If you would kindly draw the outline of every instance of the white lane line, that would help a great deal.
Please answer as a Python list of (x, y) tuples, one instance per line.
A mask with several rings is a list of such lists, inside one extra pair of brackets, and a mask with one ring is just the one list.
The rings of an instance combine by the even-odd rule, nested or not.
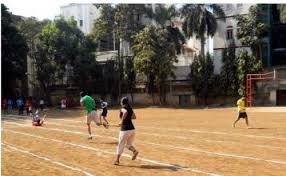
[[(286, 161), (277, 160), (269, 159), (264, 159), (253, 157), (239, 155), (226, 153), (214, 152), (207, 151), (193, 148), (189, 148), (172, 145), (162, 144), (153, 143), (149, 142), (137, 142), (143, 145), (150, 145), (159, 146), (167, 148), (179, 149), (180, 151), (184, 150), (185, 151), (195, 152), (202, 153), (209, 155), (219, 156), (223, 157), (227, 157), (241, 159), (245, 159), (258, 161), (267, 162), (286, 165)], [(39, 128), (41, 129), (58, 131), (68, 133), (70, 133), (84, 135), (84, 133), (76, 131), (71, 131), (55, 128)], [(93, 135), (95, 136), (103, 138), (107, 138), (116, 139), (115, 137), (103, 136), (97, 135)], [(15, 122), (8, 122), (14, 124), (21, 126), (26, 126), (28, 125), (19, 124)]]
[[(211, 131), (194, 130), (186, 129), (181, 129), (167, 128), (151, 126), (147, 126), (137, 125), (137, 127), (147, 128), (163, 130), (172, 131), (184, 132), (185, 131), (193, 133), (213, 134), (221, 135), (234, 136), (239, 136), (251, 138), (260, 138), (273, 139), (286, 140), (286, 138), (284, 137), (267, 136), (263, 135), (250, 135), (246, 134), (230, 133), (223, 132)], [(55, 120), (65, 121), (78, 123), (81, 122), (82, 124), (82, 121), (73, 120), (61, 119), (52, 119)], [(19, 117), (18, 115), (17, 117)]]
[[(2, 150), (6, 151), (7, 152), (12, 152), (12, 150), (7, 148), (7, 147), (2, 146)], [(3, 153), (2, 156), (3, 158)], [(3, 160), (2, 161), (3, 163)]]
[[(7, 131), (12, 133), (24, 135), (32, 137), (46, 140), (55, 142), (73, 146), (89, 150), (91, 150), (102, 153), (114, 155), (114, 152), (109, 151), (87, 146), (63, 141), (55, 139), (47, 138), (42, 136), (29, 134), (29, 133), (18, 132), (13, 130), (6, 130), (6, 129), (3, 131)], [(136, 158), (142, 161), (147, 162), (158, 165), (169, 167), (182, 170), (195, 172), (196, 173), (203, 173), (207, 175), (216, 176), (220, 176), (217, 174), (211, 173), (199, 170), (200, 169), (194, 168), (187, 168), (175, 165), (164, 163), (158, 161), (152, 160), (146, 158), (140, 157)], [(129, 158), (132, 158), (132, 156), (127, 154), (126, 154), (121, 155)]]
[[(159, 134), (143, 132), (139, 131), (141, 132), (138, 133), (153, 136), (162, 137), (171, 138), (169, 137), (180, 139), (187, 140), (194, 139), (194, 137), (186, 136), (169, 135)], [(198, 139), (200, 140), (211, 143), (220, 143), (236, 145), (243, 145), (243, 143), (231, 141), (212, 140), (204, 139)], [(249, 146), (253, 146), (257, 147), (273, 149), (286, 150), (286, 148), (282, 147), (272, 146), (268, 145), (250, 144), (246, 144)], [(48, 121), (50, 122), (46, 122), (46, 124), (50, 124), (55, 125), (69, 127), (75, 128), (79, 128), (79, 126), (63, 124), (61, 124), (54, 122)], [(109, 129), (107, 130), (116, 132), (118, 130), (110, 129)], [(12, 118), (15, 120), (19, 120), (20, 119), (16, 119)], [(53, 120), (55, 120), (54, 118)]]
[[(175, 137), (173, 138), (188, 140), (193, 138), (194, 140), (194, 137), (186, 136), (169, 135), (159, 134), (143, 132), (139, 131), (141, 132), (138, 133), (152, 136), (165, 137), (169, 138), (171, 137)], [(243, 144), (239, 142), (227, 141), (215, 140), (199, 139), (200, 140), (211, 143), (222, 143), (236, 145), (241, 145)], [(250, 144), (246, 144), (249, 145), (264, 148), (284, 150), (286, 150), (286, 148), (273, 146), (266, 145)], [(48, 122), (47, 124), (51, 124), (54, 125), (70, 127), (75, 128), (79, 128), (78, 126), (72, 125), (61, 124), (52, 122)], [(116, 132), (118, 130), (109, 129), (107, 130)]]
[(80, 172), (87, 176), (95, 176), (94, 174), (90, 173), (79, 168), (73, 167), (60, 162), (49, 158), (37, 155), (26, 150), (24, 150), (20, 149), (15, 146), (13, 146), (13, 145), (6, 142), (5, 143), (1, 143), (1, 145), (2, 145), (18, 152), (24, 153), (30, 155), (39, 159), (41, 159), (57, 165), (61, 166), (65, 168), (67, 168), (74, 171)]
[(139, 127), (148, 128), (165, 130), (170, 131), (174, 131), (183, 132), (187, 131), (188, 132), (195, 133), (212, 134), (224, 135), (233, 136), (239, 136), (253, 138), (260, 138), (273, 139), (286, 140), (286, 138), (282, 137), (267, 136), (257, 135), (249, 135), (234, 133), (219, 132), (211, 131), (192, 130), (184, 129), (175, 129), (156, 127), (143, 126), (137, 125)]

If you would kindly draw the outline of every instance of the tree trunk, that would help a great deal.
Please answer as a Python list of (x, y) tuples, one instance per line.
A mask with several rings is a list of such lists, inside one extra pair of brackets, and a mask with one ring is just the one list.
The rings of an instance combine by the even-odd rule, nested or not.
[(162, 104), (162, 93), (161, 86), (158, 87), (159, 99), (159, 103), (161, 107)]
[(153, 90), (151, 90), (152, 100), (153, 101), (153, 105), (155, 105), (154, 94)]
[(48, 87), (49, 83), (48, 85), (48, 82), (46, 86), (45, 82), (41, 81), (40, 82), (42, 89), (43, 90), (45, 95), (44, 96), (47, 102), (47, 105), (50, 105), (51, 103), (50, 91)]
[(204, 47), (205, 43), (205, 39), (204, 35), (200, 37), (201, 43), (201, 54), (205, 59), (205, 48)]
[(163, 104), (166, 104), (166, 88), (167, 87), (163, 86)]

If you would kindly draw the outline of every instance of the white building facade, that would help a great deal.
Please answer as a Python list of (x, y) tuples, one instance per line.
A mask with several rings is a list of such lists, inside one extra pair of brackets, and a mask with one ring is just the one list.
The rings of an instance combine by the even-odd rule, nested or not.
[(222, 4), (219, 6), (221, 6), (225, 13), (225, 20), (223, 19), (218, 18), (217, 21), (218, 25), (217, 26), (217, 30), (214, 36), (213, 40), (214, 68), (214, 73), (218, 75), (221, 71), (222, 63), (222, 56), (223, 50), (229, 47), (235, 47), (236, 49), (236, 55), (239, 51), (239, 48), (243, 48), (247, 50), (249, 52), (251, 52), (249, 47), (245, 46), (242, 45), (239, 41), (236, 36), (238, 29), (239, 31), (239, 26), (237, 25), (237, 21), (235, 18), (239, 15), (245, 15), (249, 13), (248, 11), (250, 7), (251, 6), (255, 4)]
[(100, 16), (100, 9), (95, 6), (96, 5), (90, 4), (85, 4), (74, 3), (70, 4), (63, 6), (60, 7), (60, 14), (66, 19), (68, 19), (72, 17), (77, 21), (77, 25), (85, 35), (91, 32), (92, 30), (94, 21)]

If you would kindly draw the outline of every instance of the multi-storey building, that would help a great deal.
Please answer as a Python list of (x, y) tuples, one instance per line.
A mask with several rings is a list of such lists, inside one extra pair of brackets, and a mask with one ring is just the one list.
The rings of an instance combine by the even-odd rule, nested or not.
[(60, 14), (66, 19), (73, 18), (77, 21), (77, 25), (82, 32), (86, 34), (90, 33), (92, 30), (94, 21), (100, 16), (100, 11), (95, 5), (91, 4), (83, 4), (73, 3), (71, 4), (70, 4), (63, 6), (60, 7)]
[[(286, 96), (286, 86), (285, 82), (286, 76), (285, 72), (286, 62), (286, 25), (280, 18), (279, 11), (276, 4), (222, 4), (221, 6), (224, 11), (226, 16), (223, 20), (219, 18), (217, 20), (218, 26), (217, 31), (215, 35), (213, 40), (214, 44), (214, 59), (215, 73), (218, 74), (220, 73), (222, 65), (222, 54), (223, 50), (230, 47), (235, 47), (237, 55), (240, 49), (246, 49), (250, 54), (251, 52), (250, 47), (246, 45), (242, 45), (236, 36), (237, 32), (240, 28), (237, 24), (238, 21), (236, 19), (237, 15), (246, 15), (249, 13), (249, 9), (252, 5), (256, 5), (258, 9), (258, 18), (267, 25), (269, 30), (267, 35), (264, 38), (260, 39), (261, 49), (259, 55), (262, 61), (264, 68), (265, 72), (270, 71), (276, 70), (276, 80), (272, 81), (264, 82), (261, 81), (257, 83), (258, 87), (256, 93), (257, 97), (255, 99), (258, 104), (266, 104), (279, 105), (286, 104), (285, 98)], [(259, 96), (263, 97), (265, 98), (259, 98)]]
[(243, 48), (249, 51), (250, 53), (250, 48), (247, 46), (243, 46), (239, 41), (236, 36), (237, 31), (239, 30), (239, 26), (237, 25), (237, 21), (235, 18), (239, 15), (243, 15), (248, 14), (248, 10), (251, 5), (254, 5), (252, 4), (223, 4), (219, 5), (221, 6), (225, 13), (225, 19), (222, 19), (218, 18), (217, 21), (217, 30), (214, 36), (213, 41), (214, 66), (214, 70), (215, 74), (219, 74), (221, 70), (222, 64), (222, 56), (223, 50), (229, 47), (233, 47), (237, 48), (237, 53), (239, 48)]

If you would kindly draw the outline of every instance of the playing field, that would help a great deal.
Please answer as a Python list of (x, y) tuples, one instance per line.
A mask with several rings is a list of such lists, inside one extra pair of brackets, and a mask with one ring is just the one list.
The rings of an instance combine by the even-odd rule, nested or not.
[[(141, 176), (161, 175), (251, 175), (275, 175), (279, 176), (286, 175), (286, 111), (265, 112), (261, 109), (252, 109), (248, 111), (249, 119), (252, 129), (247, 129), (243, 120), (238, 123), (235, 129), (231, 127), (236, 115), (236, 108), (216, 109), (195, 109), (147, 108), (135, 109), (138, 118), (134, 122), (136, 129), (135, 147), (141, 152), (136, 160), (132, 162), (130, 151), (126, 150), (119, 166), (111, 165), (115, 154), (119, 129), (114, 127), (109, 129), (104, 129), (93, 124), (92, 129), (94, 136), (93, 140), (87, 140), (87, 130), (84, 121), (85, 112), (81, 110), (68, 110), (64, 111), (52, 110), (47, 111), (48, 116), (45, 127), (32, 127), (30, 120), (16, 116), (2, 116), (2, 175), (9, 176), (30, 176), (35, 175), (48, 176), (57, 175), (61, 176), (74, 175), (122, 175)], [(118, 110), (109, 110), (108, 118), (112, 124), (118, 123)]]

